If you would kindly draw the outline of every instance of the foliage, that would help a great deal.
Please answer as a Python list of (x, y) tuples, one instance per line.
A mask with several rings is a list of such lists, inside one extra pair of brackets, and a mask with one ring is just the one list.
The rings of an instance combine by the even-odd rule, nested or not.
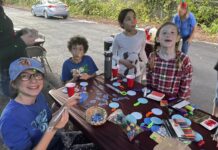
[[(177, 6), (180, 0), (61, 0), (68, 4), (70, 13), (73, 15), (78, 15), (100, 17), (106, 19), (118, 20), (116, 19), (121, 9), (129, 7), (133, 8), (136, 11), (139, 22), (148, 24), (152, 22), (159, 23), (171, 20), (173, 15), (177, 12)], [(218, 20), (217, 22), (218, 14), (218, 1), (214, 0), (185, 0), (188, 2), (189, 10), (194, 13), (197, 19), (198, 24), (207, 32), (212, 33), (218, 33)], [(30, 6), (38, 0), (4, 0), (8, 3), (26, 6)]]

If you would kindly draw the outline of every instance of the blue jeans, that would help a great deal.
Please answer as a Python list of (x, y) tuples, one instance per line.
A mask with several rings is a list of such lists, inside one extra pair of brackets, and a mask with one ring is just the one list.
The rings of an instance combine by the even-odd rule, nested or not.
[(10, 97), (10, 90), (9, 89), (10, 85), (9, 70), (4, 68), (0, 68), (0, 95), (2, 93), (4, 95), (8, 97)]
[(182, 46), (181, 51), (185, 54), (189, 53), (188, 52), (188, 49), (190, 45), (188, 42), (188, 41), (187, 37), (186, 39), (183, 39), (182, 42)]

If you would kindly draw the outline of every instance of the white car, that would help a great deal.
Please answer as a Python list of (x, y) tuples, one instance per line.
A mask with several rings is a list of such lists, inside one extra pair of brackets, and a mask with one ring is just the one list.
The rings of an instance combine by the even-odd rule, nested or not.
[(31, 11), (34, 16), (43, 16), (47, 19), (51, 17), (61, 16), (62, 17), (65, 19), (68, 17), (68, 9), (67, 5), (62, 2), (58, 0), (40, 0), (33, 5)]

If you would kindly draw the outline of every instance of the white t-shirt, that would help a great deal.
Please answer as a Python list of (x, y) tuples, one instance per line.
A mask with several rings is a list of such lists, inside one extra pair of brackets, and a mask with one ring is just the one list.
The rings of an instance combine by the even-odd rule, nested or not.
[(128, 74), (131, 74), (136, 76), (137, 77), (141, 75), (142, 74), (145, 67), (146, 62), (147, 64), (147, 59), (145, 51), (145, 43), (146, 41), (145, 36), (145, 32), (143, 31), (137, 30), (137, 33), (133, 36), (126, 36), (123, 32), (116, 35), (112, 45), (113, 58), (116, 62), (118, 65), (119, 60), (122, 59), (126, 59), (130, 61), (131, 61), (132, 64), (136, 66), (135, 68), (131, 69), (126, 69), (128, 68), (121, 64), (119, 64), (119, 73), (125, 76)]

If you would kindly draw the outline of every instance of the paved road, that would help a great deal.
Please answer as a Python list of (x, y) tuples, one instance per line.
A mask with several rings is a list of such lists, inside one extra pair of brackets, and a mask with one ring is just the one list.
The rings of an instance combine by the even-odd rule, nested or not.
[[(104, 60), (103, 53), (103, 39), (109, 35), (119, 32), (121, 30), (116, 26), (107, 24), (103, 24), (89, 21), (82, 20), (78, 20), (71, 18), (66, 20), (58, 19), (51, 19), (47, 20), (43, 18), (39, 17), (33, 17), (30, 12), (22, 10), (10, 8), (5, 8), (6, 12), (10, 17), (13, 21), (15, 26), (20, 28), (25, 27), (34, 28), (38, 30), (45, 35), (46, 39), (44, 46), (48, 52), (47, 55), (48, 60), (54, 72), (61, 74), (61, 67), (65, 59), (71, 56), (67, 49), (67, 42), (69, 38), (75, 35), (81, 35), (87, 37), (90, 47), (88, 53), (93, 57), (101, 72), (103, 71), (103, 64)], [(199, 42), (195, 42), (191, 45), (189, 54), (193, 64), (194, 72), (193, 80), (192, 85), (192, 96), (191, 100), (204, 110), (208, 112), (212, 112), (212, 102), (215, 92), (216, 76), (216, 72), (212, 69), (218, 59), (218, 45), (208, 44)]]

